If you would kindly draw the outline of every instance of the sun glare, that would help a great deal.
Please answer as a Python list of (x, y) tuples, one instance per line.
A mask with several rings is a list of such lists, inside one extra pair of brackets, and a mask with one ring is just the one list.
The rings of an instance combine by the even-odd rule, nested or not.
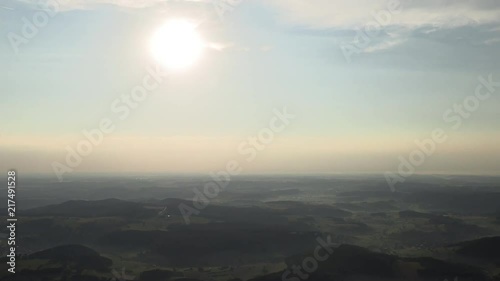
[(193, 65), (198, 60), (202, 53), (205, 44), (196, 29), (196, 24), (184, 19), (176, 19), (167, 22), (154, 33), (151, 44), (152, 53), (154, 58), (165, 67), (171, 70), (180, 70), (185, 69)]

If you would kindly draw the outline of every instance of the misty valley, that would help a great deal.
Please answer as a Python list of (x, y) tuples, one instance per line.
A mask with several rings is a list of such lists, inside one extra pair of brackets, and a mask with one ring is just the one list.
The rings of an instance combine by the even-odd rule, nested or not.
[[(24, 180), (18, 194), (17, 250), (16, 275), (10, 275), (3, 270), (0, 280), (201, 280), (205, 281), (248, 280), (278, 280), (283, 281), (324, 280), (500, 280), (500, 195), (497, 177), (473, 177), (415, 176), (392, 192), (382, 176), (239, 176), (232, 179), (226, 189), (186, 221), (180, 205), (192, 205), (193, 192), (211, 178), (200, 176), (158, 176), (135, 177), (82, 176), (60, 183), (44, 177), (31, 177)], [(2, 243), (2, 256), (7, 256), (9, 249), (7, 243)], [(7, 258), (3, 258), (1, 266), (6, 266)]]

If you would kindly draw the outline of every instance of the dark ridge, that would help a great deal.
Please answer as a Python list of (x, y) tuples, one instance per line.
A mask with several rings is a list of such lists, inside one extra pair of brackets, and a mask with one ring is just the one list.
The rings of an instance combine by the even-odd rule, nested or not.
[(142, 204), (115, 199), (105, 199), (107, 200), (91, 201), (78, 200), (72, 201), (68, 201), (60, 204), (45, 206), (27, 210), (23, 212), (23, 215), (30, 216), (45, 216), (68, 217), (140, 217), (154, 215), (156, 211), (147, 209), (142, 206)]
[(477, 258), (480, 258), (490, 260), (500, 260), (500, 236), (498, 237), (488, 237), (475, 240), (469, 241), (464, 242), (453, 245), (453, 246), (457, 246), (460, 248), (456, 252), (461, 255)]

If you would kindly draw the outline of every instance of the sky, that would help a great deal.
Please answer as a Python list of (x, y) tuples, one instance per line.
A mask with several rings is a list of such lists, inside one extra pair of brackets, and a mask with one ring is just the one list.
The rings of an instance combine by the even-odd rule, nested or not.
[[(108, 0), (3, 0), (0, 6), (0, 169), (17, 169), (26, 173), (54, 173), (55, 165), (66, 172), (204, 173), (224, 169), (230, 160), (240, 161), (244, 173), (381, 173), (396, 170), (402, 161), (420, 148), (416, 143), (431, 138), (435, 130), (443, 130), (447, 139), (437, 144), (415, 168), (417, 173), (500, 174), (500, 84), (500, 19), (500, 3), (496, 0), (423, 0), (419, 1), (395, 0), (218, 0), (214, 1)], [(200, 59), (186, 70), (170, 72), (152, 92), (125, 116), (116, 113), (112, 105), (142, 82), (159, 65), (151, 54), (150, 41), (156, 30), (171, 19), (186, 19), (196, 24), (196, 30), (205, 43)], [(98, 130), (103, 119), (111, 120), (113, 129), (74, 165), (68, 164), (68, 153), (86, 139), (83, 131)], [(285, 110), (294, 117), (265, 144), (252, 145), (249, 139), (267, 130), (277, 113)], [(465, 101), (472, 102), (467, 112), (458, 113), (456, 107)], [(482, 100), (475, 96), (478, 87), (490, 96)], [(26, 33), (28, 23), (37, 30)]]

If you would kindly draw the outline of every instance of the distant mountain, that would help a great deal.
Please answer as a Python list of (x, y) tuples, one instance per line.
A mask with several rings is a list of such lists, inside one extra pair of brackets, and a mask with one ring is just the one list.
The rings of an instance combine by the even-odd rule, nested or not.
[(171, 279), (169, 278), (177, 277), (176, 279), (178, 280), (178, 276), (179, 277), (183, 275), (181, 274), (167, 270), (161, 270), (157, 269), (157, 270), (146, 271), (141, 273), (139, 279), (141, 281), (165, 281)]
[(26, 210), (22, 214), (26, 216), (48, 216), (71, 217), (114, 217), (112, 216), (121, 217), (141, 217), (154, 215), (158, 212), (154, 210), (144, 208), (142, 204), (114, 199), (105, 199), (107, 200), (91, 201), (85, 201), (81, 200), (65, 202), (61, 204), (52, 205)]
[[(110, 259), (100, 256), (100, 254), (93, 250), (84, 246), (78, 245), (65, 245), (48, 249), (25, 256), (18, 257), (16, 273), (0, 277), (1, 281), (52, 281), (59, 280), (63, 281), (68, 280), (105, 281), (110, 279), (98, 276), (104, 274), (111, 276), (111, 270), (112, 262)], [(6, 264), (6, 258), (1, 259), (2, 264)], [(29, 267), (34, 264), (38, 265), (35, 267)], [(90, 272), (95, 272), (99, 274), (90, 274)]]
[[(322, 262), (318, 262), (318, 268), (307, 276), (307, 281), (365, 280), (453, 280), (456, 276), (459, 280), (468, 281), (485, 281), (489, 278), (478, 268), (466, 265), (449, 263), (431, 258), (401, 258), (397, 256), (373, 252), (367, 249), (361, 247), (349, 245), (342, 245), (335, 249), (329, 258)], [(266, 281), (301, 280), (291, 271), (287, 274), (283, 275), (285, 271), (264, 276), (252, 279), (252, 281)], [(313, 252), (306, 255), (296, 256), (286, 260), (288, 268), (303, 265), (304, 261), (314, 256)]]
[[(236, 223), (244, 222), (249, 223), (274, 225), (277, 224), (288, 224), (289, 222), (286, 216), (294, 215), (324, 217), (335, 217), (342, 218), (351, 216), (351, 213), (338, 208), (332, 205), (319, 205), (307, 204), (299, 202), (289, 201), (276, 201), (272, 202), (268, 202), (259, 207), (255, 206), (250, 207), (209, 204), (198, 216), (208, 218), (212, 220), (222, 221)], [(179, 209), (179, 204), (185, 204), (188, 206), (193, 206), (193, 202), (179, 199), (167, 199), (159, 201), (148, 202), (157, 206), (168, 206), (169, 213), (173, 215), (182, 215)]]
[(186, 267), (207, 265), (216, 266), (226, 266), (234, 261), (234, 257), (246, 257), (260, 262), (264, 262), (304, 252), (314, 246), (315, 237), (319, 234), (311, 231), (305, 232), (293, 231), (293, 223), (289, 226), (277, 225), (273, 226), (267, 225), (256, 225), (241, 223), (205, 223), (207, 224), (177, 225), (170, 227), (168, 231), (123, 230), (107, 233), (97, 242), (101, 247), (121, 252), (146, 251), (144, 258), (166, 258), (169, 264)]
[(399, 217), (402, 218), (417, 218), (432, 219), (438, 216), (436, 215), (427, 213), (423, 213), (410, 210), (406, 210), (404, 211), (400, 211), (399, 213)]
[(34, 253), (28, 256), (28, 259), (42, 259), (57, 262), (64, 264), (73, 263), (79, 267), (83, 269), (94, 270), (104, 272), (108, 271), (110, 266), (112, 265), (112, 261), (110, 259), (103, 257), (97, 252), (91, 249), (84, 246), (78, 245), (63, 245), (65, 246), (60, 246)]
[(457, 189), (452, 192), (440, 191), (417, 191), (410, 193), (401, 195), (401, 199), (405, 202), (412, 204), (417, 204), (422, 209), (434, 212), (444, 212), (458, 214), (491, 215), (499, 212), (500, 192), (492, 192), (462, 191)]
[(338, 208), (333, 205), (319, 204), (310, 204), (301, 202), (291, 201), (275, 201), (271, 202), (267, 202), (266, 206), (276, 209), (281, 210), (281, 213), (285, 213), (289, 215), (307, 215), (311, 216), (332, 217), (336, 217), (341, 218), (348, 217), (352, 215), (352, 213)]

